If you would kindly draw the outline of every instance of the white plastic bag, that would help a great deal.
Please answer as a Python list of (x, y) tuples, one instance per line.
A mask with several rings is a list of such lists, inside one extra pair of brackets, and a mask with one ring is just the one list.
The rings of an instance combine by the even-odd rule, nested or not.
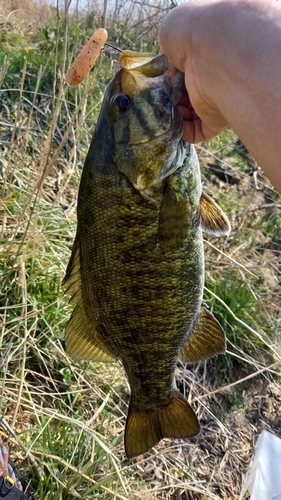
[(274, 435), (264, 430), (260, 435), (257, 441), (255, 454), (253, 463), (247, 475), (246, 480), (239, 498), (239, 500), (242, 500), (246, 492), (249, 491), (251, 500), (281, 500), (281, 439)]

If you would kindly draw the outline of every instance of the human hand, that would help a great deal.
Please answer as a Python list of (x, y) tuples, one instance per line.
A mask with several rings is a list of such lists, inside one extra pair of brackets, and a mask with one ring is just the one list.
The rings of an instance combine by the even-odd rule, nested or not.
[[(208, 51), (205, 46), (204, 61), (202, 58), (198, 41), (202, 27), (200, 20), (204, 9), (208, 8), (210, 1), (202, 1), (184, 4), (172, 10), (164, 19), (160, 29), (160, 36), (161, 52), (165, 53), (170, 64), (170, 71), (173, 71), (173, 67), (181, 71), (185, 74), (185, 82), (186, 90), (178, 104), (178, 108), (182, 116), (184, 123), (183, 139), (192, 143), (196, 143), (211, 139), (219, 134), (229, 125), (221, 113), (208, 86), (208, 80), (205, 74), (208, 70), (207, 64), (208, 60)], [(205, 25), (205, 30), (208, 29)]]
[(177, 107), (180, 112), (183, 119), (184, 128), (182, 138), (186, 141), (192, 143), (199, 143), (213, 138), (221, 133), (228, 126), (220, 112), (209, 102), (199, 95), (196, 99), (193, 92), (189, 90), (189, 85), (185, 84), (188, 92), (184, 93), (177, 106)]
[(280, 110), (281, 100), (281, 90), (278, 84), (281, 80), (280, 52), (281, 40), (281, 2), (262, 0), (201, 0), (186, 3), (172, 9), (164, 19), (160, 31), (161, 52), (165, 53), (170, 64), (170, 72), (175, 68), (184, 73), (186, 92), (177, 104), (184, 121), (183, 140), (194, 143), (210, 139), (229, 127), (233, 129), (275, 187), (281, 194), (281, 177), (280, 172), (281, 144), (280, 140), (281, 118)]

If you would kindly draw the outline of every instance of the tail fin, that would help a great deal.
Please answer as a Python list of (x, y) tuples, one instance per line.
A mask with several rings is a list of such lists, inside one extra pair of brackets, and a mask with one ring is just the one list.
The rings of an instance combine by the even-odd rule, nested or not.
[(170, 402), (169, 404), (162, 408), (154, 411), (139, 411), (132, 402), (130, 403), (125, 430), (125, 451), (128, 459), (146, 452), (158, 443), (163, 437), (172, 438), (189, 438), (197, 435), (200, 431), (200, 426), (196, 415), (189, 404), (179, 392)]

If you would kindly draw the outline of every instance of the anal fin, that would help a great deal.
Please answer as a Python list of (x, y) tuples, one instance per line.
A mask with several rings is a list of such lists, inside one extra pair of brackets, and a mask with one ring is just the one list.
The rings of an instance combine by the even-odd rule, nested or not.
[(219, 354), (224, 354), (226, 349), (226, 339), (224, 331), (219, 323), (210, 311), (203, 307), (202, 307), (199, 319), (193, 331), (187, 341), (184, 347), (180, 350), (179, 359), (184, 362), (196, 362), (211, 358)]
[(201, 196), (200, 205), (200, 210), (201, 226), (203, 231), (216, 236), (229, 235), (231, 230), (231, 226), (227, 216), (215, 201), (203, 192)]
[(137, 409), (134, 404), (130, 403), (127, 421), (125, 431), (125, 447), (126, 455), (130, 458), (144, 453), (148, 451), (159, 442), (162, 438), (189, 438), (197, 435), (200, 431), (200, 426), (195, 413), (184, 397), (179, 392), (167, 405), (154, 411), (141, 411)]
[(66, 349), (69, 354), (74, 357), (81, 360), (89, 360), (103, 362), (111, 362), (115, 360), (115, 358), (106, 348), (99, 338), (96, 327), (93, 323), (87, 316), (84, 310), (82, 303), (76, 305), (66, 329), (65, 338)]

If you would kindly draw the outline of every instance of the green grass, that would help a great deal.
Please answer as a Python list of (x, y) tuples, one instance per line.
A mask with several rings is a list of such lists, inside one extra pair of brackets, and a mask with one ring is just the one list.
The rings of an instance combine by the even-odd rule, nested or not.
[[(2, 438), (10, 440), (11, 454), (34, 489), (37, 500), (84, 498), (89, 500), (123, 498), (187, 500), (237, 498), (250, 456), (234, 450), (244, 447), (247, 430), (234, 419), (245, 407), (258, 382), (272, 384), (279, 390), (280, 362), (278, 351), (280, 344), (280, 198), (261, 174), (243, 146), (230, 131), (199, 148), (204, 188), (228, 214), (232, 224), (232, 234), (226, 238), (205, 237), (206, 283), (205, 300), (225, 329), (228, 339), (228, 354), (187, 368), (179, 364), (176, 381), (193, 403), (202, 424), (202, 433), (198, 438), (185, 442), (163, 441), (150, 453), (131, 462), (124, 459), (123, 434), (129, 396), (129, 387), (120, 364), (80, 363), (68, 357), (64, 349), (64, 330), (72, 309), (63, 293), (61, 283), (70, 254), (76, 227), (75, 207), (81, 169), (97, 119), (105, 87), (115, 71), (112, 52), (106, 50), (99, 65), (81, 86), (72, 90), (64, 84), (63, 75), (93, 30), (92, 17), (57, 19), (55, 15), (31, 26), (15, 15), (9, 17), (10, 26), (0, 36), (0, 66), (7, 62), (8, 68), (0, 90), (0, 127), (1, 241), (0, 246), (1, 396), (0, 401)], [(157, 24), (147, 31), (147, 25), (136, 25), (136, 20), (125, 21), (119, 18), (109, 31), (109, 41), (124, 48), (157, 51)], [(230, 447), (227, 461), (220, 455), (227, 439)], [(274, 417), (270, 413), (264, 424), (274, 432)], [(247, 445), (252, 448), (253, 436), (249, 434)]]

